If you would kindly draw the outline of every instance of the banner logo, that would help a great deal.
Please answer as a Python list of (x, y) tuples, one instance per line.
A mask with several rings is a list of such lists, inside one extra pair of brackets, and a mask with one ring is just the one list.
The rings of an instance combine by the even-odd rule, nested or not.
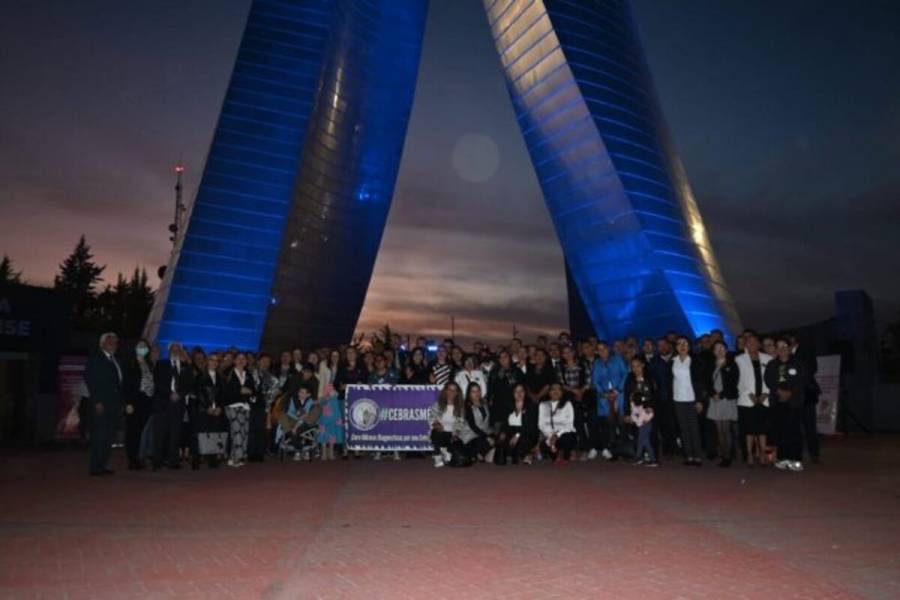
[(360, 398), (352, 403), (349, 412), (349, 417), (354, 427), (362, 431), (367, 431), (371, 430), (377, 426), (379, 421), (379, 406), (374, 400), (367, 398)]

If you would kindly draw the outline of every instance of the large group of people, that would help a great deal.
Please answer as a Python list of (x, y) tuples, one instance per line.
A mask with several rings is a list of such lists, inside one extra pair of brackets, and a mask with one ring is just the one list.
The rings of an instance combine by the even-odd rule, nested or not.
[(573, 340), (565, 331), (553, 339), (541, 335), (530, 345), (517, 338), (497, 348), (476, 341), (469, 352), (449, 339), (438, 345), (420, 337), (414, 346), (396, 336), (306, 352), (298, 347), (273, 356), (231, 348), (209, 353), (170, 343), (164, 358), (158, 346), (140, 339), (127, 357), (120, 356), (118, 336), (110, 332), (100, 337), (100, 351), (89, 360), (85, 375), (91, 408), (91, 475), (107, 475), (110, 446), (124, 414), (125, 449), (130, 470), (229, 465), (235, 468), (273, 456), (329, 460), (354, 456), (344, 445), (344, 396), (348, 385), (432, 384), (441, 388), (429, 417), (434, 467), (547, 463), (563, 465), (573, 460), (626, 460), (640, 466), (655, 467), (662, 461), (698, 466), (712, 459), (724, 468), (741, 459), (748, 467), (771, 465), (785, 471), (803, 471), (804, 447), (811, 462), (820, 462), (815, 407), (818, 400), (815, 358), (790, 335), (763, 336), (745, 329), (730, 349), (722, 332), (715, 330), (694, 340), (671, 332), (657, 339)]

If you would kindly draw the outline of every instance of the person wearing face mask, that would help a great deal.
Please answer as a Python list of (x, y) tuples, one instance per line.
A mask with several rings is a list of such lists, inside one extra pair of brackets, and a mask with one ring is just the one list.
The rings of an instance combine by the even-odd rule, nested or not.
[(153, 371), (155, 366), (150, 356), (150, 343), (146, 340), (141, 338), (136, 344), (134, 354), (128, 361), (125, 366), (123, 386), (125, 401), (125, 447), (129, 470), (139, 470), (145, 468), (140, 456), (140, 447), (141, 437), (152, 411), (154, 391), (154, 382)]
[(153, 471), (158, 470), (165, 462), (170, 469), (180, 469), (180, 454), (181, 430), (186, 408), (185, 400), (193, 388), (193, 369), (189, 362), (187, 354), (180, 343), (174, 342), (169, 345), (168, 360), (159, 360), (154, 369), (154, 448)]

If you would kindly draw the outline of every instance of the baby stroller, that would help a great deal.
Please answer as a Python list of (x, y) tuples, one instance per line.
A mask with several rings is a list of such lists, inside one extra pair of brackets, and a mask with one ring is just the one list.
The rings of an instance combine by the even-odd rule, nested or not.
[(314, 459), (318, 451), (317, 437), (318, 427), (318, 419), (321, 414), (321, 407), (310, 398), (303, 407), (298, 408), (294, 402), (289, 402), (283, 395), (276, 400), (271, 413), (271, 418), (279, 424), (276, 433), (276, 446), (280, 461), (284, 461), (288, 455), (293, 455), (294, 461), (305, 460), (310, 461)]

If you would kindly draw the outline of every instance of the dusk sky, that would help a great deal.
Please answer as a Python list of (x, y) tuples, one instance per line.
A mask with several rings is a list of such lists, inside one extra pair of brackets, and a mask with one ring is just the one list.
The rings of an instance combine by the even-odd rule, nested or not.
[[(766, 329), (799, 325), (832, 316), (834, 290), (863, 287), (873, 296), (881, 320), (900, 310), (900, 41), (900, 2), (827, 0), (633, 0), (638, 25), (663, 108), (744, 325)], [(168, 259), (175, 163), (181, 158), (187, 167), (186, 198), (193, 200), (249, 8), (250, 0), (155, 0), (151, 2), (100, 0), (4, 0), (0, 14), (0, 254), (9, 254), (31, 283), (47, 284), (83, 232), (111, 278), (140, 264), (153, 273)], [(480, 0), (432, 0), (409, 130), (392, 208), (360, 326), (369, 331), (387, 322), (403, 332), (443, 334), (455, 314), (458, 333), (496, 339), (508, 337), (514, 323), (525, 336), (568, 327), (562, 255), (515, 119)]]

